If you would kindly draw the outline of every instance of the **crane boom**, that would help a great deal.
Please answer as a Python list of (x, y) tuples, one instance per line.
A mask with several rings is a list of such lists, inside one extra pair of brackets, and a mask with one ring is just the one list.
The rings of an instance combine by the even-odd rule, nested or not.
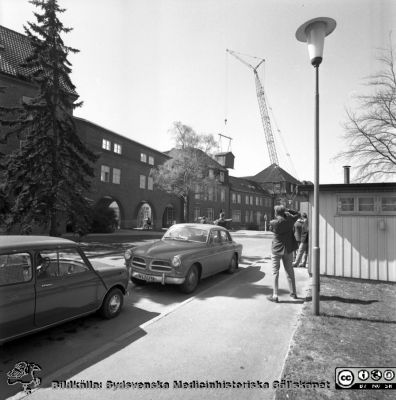
[(267, 144), (268, 151), (271, 164), (279, 165), (279, 163), (275, 144), (273, 132), (270, 119), (263, 86), (259, 78), (257, 70), (261, 64), (266, 61), (262, 58), (259, 63), (255, 67), (243, 59), (236, 53), (232, 50), (226, 49), (226, 51), (232, 55), (241, 62), (253, 70), (255, 78), (256, 93), (258, 101), (260, 112), (262, 122)]

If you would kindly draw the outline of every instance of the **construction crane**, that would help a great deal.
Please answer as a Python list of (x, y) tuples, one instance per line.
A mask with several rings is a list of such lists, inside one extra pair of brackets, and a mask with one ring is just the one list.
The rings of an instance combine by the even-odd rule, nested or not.
[(264, 131), (266, 139), (269, 156), (271, 164), (279, 165), (278, 157), (275, 144), (273, 132), (270, 119), (263, 86), (259, 78), (257, 70), (265, 61), (265, 59), (260, 59), (259, 63), (255, 67), (243, 59), (235, 52), (226, 48), (227, 52), (232, 55), (241, 62), (253, 70), (255, 78), (256, 91), (261, 117)]

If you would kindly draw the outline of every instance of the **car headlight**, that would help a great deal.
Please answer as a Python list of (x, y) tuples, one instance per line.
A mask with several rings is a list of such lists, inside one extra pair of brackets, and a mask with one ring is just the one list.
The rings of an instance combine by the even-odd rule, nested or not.
[(129, 249), (125, 251), (124, 256), (125, 260), (128, 261), (132, 258), (133, 253), (132, 250)]
[(177, 255), (173, 257), (171, 261), (172, 266), (177, 267), (179, 267), (181, 265), (181, 261), (180, 256)]

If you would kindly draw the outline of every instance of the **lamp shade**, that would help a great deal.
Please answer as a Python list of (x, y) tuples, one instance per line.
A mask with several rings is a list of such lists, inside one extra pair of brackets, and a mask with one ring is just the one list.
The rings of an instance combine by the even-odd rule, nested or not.
[(336, 26), (336, 21), (331, 18), (322, 17), (318, 18), (312, 19), (300, 26), (296, 32), (296, 36), (297, 40), (307, 43), (309, 55), (312, 65), (316, 66), (320, 64), (323, 58), (324, 38), (328, 35), (333, 32)]

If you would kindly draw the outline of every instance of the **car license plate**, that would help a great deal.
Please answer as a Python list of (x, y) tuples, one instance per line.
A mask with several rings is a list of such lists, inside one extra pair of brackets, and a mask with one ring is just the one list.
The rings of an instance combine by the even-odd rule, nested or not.
[(136, 273), (135, 276), (136, 278), (147, 281), (148, 282), (153, 282), (155, 279), (155, 277), (153, 276), (140, 273)]

